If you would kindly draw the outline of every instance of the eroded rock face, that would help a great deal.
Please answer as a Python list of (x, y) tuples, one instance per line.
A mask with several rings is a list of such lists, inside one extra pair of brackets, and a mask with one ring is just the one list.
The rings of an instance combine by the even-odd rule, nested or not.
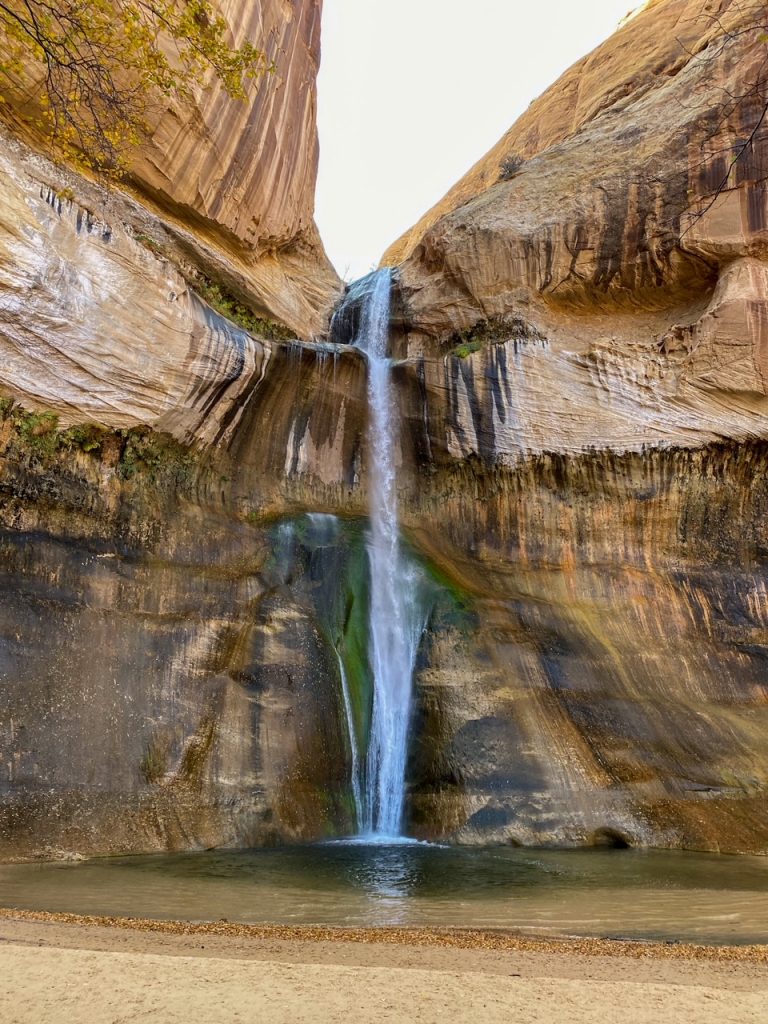
[[(249, 130), (254, 109), (212, 97), (204, 119), (190, 109), (174, 141), (162, 123), (144, 167), (141, 195), (105, 189), (51, 163), (3, 130), (0, 159), (0, 593), (0, 856), (13, 858), (263, 843), (350, 830), (335, 667), (318, 632), (316, 610), (298, 546), (296, 582), (275, 569), (275, 531), (268, 518), (296, 507), (355, 506), (354, 488), (362, 441), (364, 370), (360, 354), (290, 340), (285, 324), (308, 336), (321, 328), (338, 283), (313, 238), (311, 203), (315, 163), (313, 55), (316, 51), (315, 4), (256, 6), (295, 34), (271, 33), (287, 83), (258, 94), (258, 124)], [(255, 332), (241, 329), (202, 300), (190, 282), (208, 281), (276, 321)], [(231, 164), (225, 181), (213, 174), (224, 130)], [(245, 160), (255, 132), (275, 133), (252, 165)]]
[[(638, 14), (601, 45), (570, 68), (554, 85), (534, 101), (498, 142), (433, 208), (387, 250), (383, 262), (394, 266), (409, 258), (438, 221), (497, 185), (507, 176), (522, 188), (530, 161), (549, 150), (548, 162), (574, 145), (579, 160), (573, 161), (570, 174), (556, 164), (536, 163), (535, 176), (549, 179), (541, 188), (549, 189), (558, 175), (567, 174), (571, 184), (590, 182), (586, 194), (601, 183), (602, 171), (617, 175), (629, 184), (633, 150), (639, 145), (649, 157), (666, 133), (694, 123), (701, 114), (709, 115), (709, 130), (718, 123), (723, 112), (723, 94), (713, 103), (707, 88), (689, 93), (685, 79), (675, 81), (681, 73), (701, 75), (703, 59), (710, 86), (718, 75), (734, 75), (748, 87), (759, 81), (760, 48), (754, 46), (759, 29), (749, 39), (741, 38), (734, 49), (721, 52), (724, 32), (736, 34), (746, 25), (760, 20), (758, 5), (724, 0), (716, 15), (698, 0), (648, 0)], [(723, 171), (727, 165), (726, 151), (719, 148), (717, 136), (701, 125), (702, 136), (712, 140), (705, 154), (690, 154), (685, 134), (677, 137), (678, 145), (666, 152), (666, 174), (656, 182), (669, 192), (671, 167), (692, 157), (692, 168), (703, 183), (709, 178), (713, 157)], [(592, 161), (586, 143), (600, 137), (620, 141), (620, 148), (601, 147), (592, 164), (602, 170), (599, 178), (587, 177), (582, 161)], [(678, 88), (687, 93), (687, 104), (667, 103), (665, 116), (649, 123), (646, 112), (660, 107)], [(642, 190), (653, 183), (636, 176), (632, 182)], [(559, 214), (554, 204), (549, 211), (553, 221)], [(724, 64), (711, 60), (723, 56)], [(744, 106), (754, 106), (755, 97)], [(599, 126), (597, 135), (589, 134)]]
[[(190, 284), (198, 271), (183, 255), (179, 238), (143, 207), (57, 169), (5, 135), (0, 160), (0, 364), (3, 390), (30, 407), (56, 412), (64, 425), (88, 420), (119, 429), (145, 424), (187, 441), (220, 442), (245, 391), (264, 376), (276, 343), (239, 328), (205, 303)], [(56, 188), (69, 180), (78, 190)], [(297, 307), (292, 322), (305, 316)]]
[[(24, 413), (4, 402), (0, 427), (0, 852), (3, 859), (258, 844), (348, 833), (353, 827), (335, 647), (345, 629), (346, 600), (336, 609), (333, 596), (351, 558), (360, 559), (360, 541), (346, 543), (346, 532), (313, 539), (302, 515), (288, 515), (287, 506), (316, 507), (326, 501), (353, 511), (356, 503), (348, 473), (358, 457), (364, 418), (354, 396), (364, 390), (364, 367), (358, 354), (332, 356), (308, 347), (281, 345), (247, 393), (260, 400), (236, 410), (245, 425), (234, 444), (191, 448), (146, 428), (114, 431), (91, 427), (59, 432), (50, 415)], [(321, 548), (325, 554), (320, 580), (313, 569)], [(316, 592), (326, 577), (332, 593)]]
[(408, 514), (411, 536), (463, 593), (472, 620), (430, 640), (419, 682), (420, 734), (413, 743), (411, 810), (416, 834), (471, 842), (590, 843), (610, 835), (629, 844), (746, 852), (768, 851), (768, 760), (763, 739), (768, 722), (766, 547), (768, 524), (766, 444), (752, 442), (618, 455), (597, 451), (582, 457), (550, 455), (527, 460), (514, 469), (489, 470), (473, 459), (435, 471), (429, 496), (421, 488)]
[[(436, 588), (433, 612), (419, 653), (408, 779), (408, 831), (458, 842), (619, 843), (768, 853), (768, 594), (768, 438), (766, 434), (766, 140), (760, 132), (719, 197), (723, 150), (751, 128), (748, 103), (722, 118), (722, 97), (749, 84), (760, 55), (746, 35), (720, 47), (692, 2), (662, 0), (649, 8), (546, 94), (409, 241), (394, 297), (395, 381), (403, 426), (398, 461), (402, 526)], [(57, 198), (33, 157), (4, 153), (6, 214), (0, 217), (0, 330), (4, 391), (36, 413), (4, 407), (0, 444), (2, 700), (0, 711), (0, 849), (5, 857), (181, 848), (315, 838), (351, 829), (350, 754), (342, 720), (339, 656), (353, 679), (361, 731), (370, 680), (366, 669), (364, 517), (366, 509), (365, 364), (350, 346), (357, 324), (354, 301), (337, 323), (336, 345), (316, 346), (253, 337), (223, 320), (188, 291), (181, 234), (123, 199), (100, 215), (81, 184), (78, 202)], [(512, 147), (528, 158), (515, 178), (497, 183), (499, 164)], [(44, 411), (57, 412), (59, 428), (94, 420), (104, 430), (56, 434)], [(166, 260), (137, 236), (146, 234), (170, 250)]]
[[(401, 369), (409, 460), (432, 465), (429, 487), (413, 478), (406, 501), (408, 525), (419, 545), (473, 598), (476, 626), (452, 643), (435, 642), (420, 680), (424, 742), (415, 746), (412, 803), (415, 828), (425, 835), (441, 820), (444, 835), (469, 841), (572, 842), (616, 841), (739, 851), (768, 851), (766, 728), (765, 465), (766, 393), (763, 363), (768, 305), (768, 132), (757, 123), (767, 97), (758, 70), (766, 54), (758, 30), (742, 32), (756, 8), (724, 3), (719, 10), (734, 38), (717, 37), (699, 3), (656, 2), (563, 77), (385, 258), (400, 264), (397, 326), (400, 350), (412, 357)], [(501, 163), (515, 153), (524, 158), (509, 180), (501, 180)], [(726, 179), (728, 163), (757, 126), (751, 146)]]
[(232, 30), (232, 45), (241, 46), (246, 40), (263, 49), (276, 70), (256, 82), (246, 84), (247, 100), (232, 100), (215, 80), (202, 83), (196, 95), (176, 101), (170, 109), (163, 111), (150, 139), (142, 145), (132, 160), (131, 173), (138, 188), (188, 218), (192, 213), (203, 220), (208, 229), (230, 236), (258, 252), (288, 246), (304, 235), (308, 242), (320, 243), (313, 231), (314, 194), (318, 157), (315, 86), (320, 56), (321, 0), (304, 0), (300, 3), (268, 0), (251, 5), (238, 0), (223, 0), (219, 9)]
[[(227, 451), (203, 456), (148, 432), (104, 433), (98, 447), (46, 449), (46, 438), (5, 415), (0, 485), (2, 536), (3, 731), (2, 848), (5, 857), (170, 849), (317, 838), (351, 831), (350, 754), (342, 709), (338, 652), (360, 662), (356, 699), (366, 701), (366, 566), (359, 526), (289, 511), (309, 508), (364, 512), (362, 489), (350, 474), (360, 463), (363, 405), (349, 404), (335, 447), (341, 479), (332, 480), (330, 461), (311, 462), (328, 445), (336, 402), (364, 389), (364, 367), (356, 356), (319, 366), (304, 348), (285, 355), (282, 374), (251, 408), (252, 418)], [(420, 652), (408, 777), (408, 829), (418, 836), (461, 842), (579, 843), (613, 842), (762, 853), (767, 847), (765, 726), (768, 712), (765, 540), (768, 517), (768, 457), (763, 443), (619, 455), (543, 456), (512, 469), (436, 455), (428, 476), (404, 454), (401, 500), (406, 531), (439, 593)], [(281, 419), (286, 391), (298, 413), (292, 423)]]
[(151, 137), (136, 153), (131, 165), (131, 181), (144, 201), (176, 227), (193, 227), (230, 266), (230, 285), (307, 339), (322, 332), (341, 284), (327, 258), (313, 220), (318, 154), (316, 114), (316, 79), (319, 67), (322, 0), (262, 0), (258, 3), (222, 0), (220, 11), (232, 29), (232, 43), (237, 46), (248, 40), (265, 51), (276, 70), (246, 87), (246, 101), (231, 100), (216, 81), (203, 82), (195, 95), (163, 110)]
[[(728, 165), (757, 125), (765, 97), (759, 70), (765, 47), (758, 30), (741, 32), (756, 14), (750, 5), (726, 3), (723, 17), (734, 38), (718, 37), (698, 3), (668, 1), (652, 5), (560, 80), (410, 235), (399, 271), (403, 344), (411, 353), (465, 350), (466, 360), (443, 386), (456, 392), (451, 403), (466, 406), (484, 379), (504, 381), (483, 426), (496, 440), (477, 438), (466, 408), (457, 447), (464, 453), (495, 446), (496, 459), (514, 459), (522, 452), (639, 448), (649, 444), (691, 444), (726, 438), (763, 437), (766, 411), (763, 372), (768, 207), (768, 134), (760, 124), (748, 150), (726, 177)], [(499, 177), (504, 154), (518, 149), (527, 159), (509, 181)], [(487, 342), (476, 355), (466, 349), (466, 336), (485, 323)], [(689, 35), (673, 44), (673, 24)]]
[[(193, 94), (160, 105), (152, 113), (153, 133), (131, 157), (129, 172), (120, 192), (103, 193), (78, 175), (39, 164), (43, 186), (62, 191), (87, 207), (97, 221), (105, 219), (105, 207), (109, 207), (112, 220), (130, 220), (133, 197), (148, 214), (141, 232), (176, 262), (187, 262), (227, 286), (238, 298), (284, 324), (304, 339), (322, 333), (341, 284), (326, 256), (313, 220), (318, 153), (315, 82), (319, 64), (321, 0), (267, 0), (254, 4), (225, 0), (218, 6), (231, 29), (233, 46), (248, 41), (265, 51), (276, 70), (246, 85), (246, 99), (232, 100), (211, 75)], [(40, 84), (29, 67), (16, 82), (4, 80), (3, 120), (40, 150), (46, 143), (36, 133)], [(5, 204), (0, 197), (0, 219)]]

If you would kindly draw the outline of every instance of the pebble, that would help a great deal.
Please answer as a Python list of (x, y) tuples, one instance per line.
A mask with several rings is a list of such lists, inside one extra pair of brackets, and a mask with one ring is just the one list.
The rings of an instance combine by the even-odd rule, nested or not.
[(667, 960), (708, 960), (724, 962), (744, 962), (768, 965), (768, 945), (715, 946), (645, 941), (571, 937), (543, 938), (503, 931), (459, 928), (402, 928), (394, 927), (356, 928), (329, 926), (300, 926), (236, 923), (224, 920), (213, 922), (174, 921), (123, 917), (108, 917), (67, 913), (0, 908), (0, 918), (95, 927), (108, 927), (173, 935), (226, 936), (244, 938), (315, 942), (326, 941), (442, 947), (501, 951), (518, 951)]

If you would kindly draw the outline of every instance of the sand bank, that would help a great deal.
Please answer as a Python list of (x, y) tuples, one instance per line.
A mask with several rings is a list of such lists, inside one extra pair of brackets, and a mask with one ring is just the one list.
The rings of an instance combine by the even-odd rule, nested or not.
[(0, 1020), (5, 1024), (116, 1024), (129, 1021), (178, 1022), (266, 1021), (270, 1024), (408, 1022), (451, 1024), (502, 1022), (551, 1024), (610, 1021), (663, 1024), (764, 1024), (768, 1018), (768, 947), (720, 948), (585, 940), (561, 941), (470, 931), (293, 929), (232, 925), (225, 922), (199, 926), (185, 923), (87, 919), (76, 916), (0, 911)]

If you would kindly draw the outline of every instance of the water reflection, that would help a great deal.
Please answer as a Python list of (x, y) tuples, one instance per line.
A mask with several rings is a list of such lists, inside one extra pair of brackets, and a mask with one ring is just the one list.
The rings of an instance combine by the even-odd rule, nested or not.
[(768, 941), (768, 859), (654, 851), (614, 850), (551, 851), (498, 848), (446, 848), (421, 844), (371, 845), (349, 842), (297, 848), (96, 860), (79, 864), (0, 865), (0, 905), (84, 913), (192, 919), (344, 925), (449, 925), (506, 928), (522, 931), (740, 943)]
[(408, 919), (408, 898), (419, 888), (419, 865), (406, 851), (406, 847), (377, 845), (370, 848), (368, 856), (364, 858), (356, 858), (347, 862), (347, 878), (352, 887), (358, 888), (370, 897), (374, 908), (373, 923), (405, 924)]

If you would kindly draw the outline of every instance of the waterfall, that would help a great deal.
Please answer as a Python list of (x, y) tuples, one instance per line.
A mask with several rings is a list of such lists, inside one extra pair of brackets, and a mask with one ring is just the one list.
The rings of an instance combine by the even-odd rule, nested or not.
[(421, 571), (402, 549), (398, 526), (395, 454), (398, 442), (399, 426), (392, 385), (389, 340), (391, 272), (387, 269), (374, 273), (362, 308), (356, 344), (368, 358), (368, 386), (369, 424), (368, 428), (370, 523), (367, 544), (370, 574), (369, 655), (373, 678), (373, 702), (369, 744), (361, 781), (356, 784), (362, 795), (358, 824), (361, 834), (374, 839), (395, 838), (401, 836), (408, 734), (411, 706), (413, 673), (418, 647), (426, 620), (420, 597)]
[(336, 649), (336, 655), (339, 669), (342, 691), (343, 704), (346, 719), (351, 759), (351, 780), (357, 827), (360, 828), (365, 818), (365, 800), (362, 783), (360, 759), (349, 685), (343, 659)]

